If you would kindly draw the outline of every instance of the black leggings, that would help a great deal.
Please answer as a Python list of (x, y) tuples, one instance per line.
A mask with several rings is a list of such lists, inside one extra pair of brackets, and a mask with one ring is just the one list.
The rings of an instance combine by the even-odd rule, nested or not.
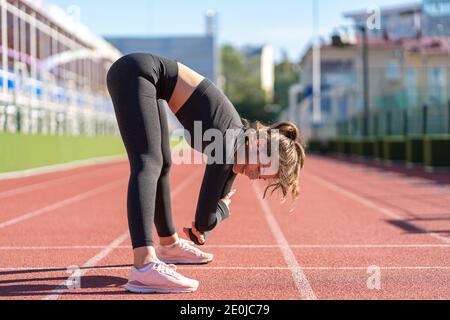
[(137, 53), (125, 56), (113, 64), (107, 75), (107, 86), (112, 99), (122, 138), (126, 148), (130, 164), (131, 173), (129, 182), (127, 206), (129, 226), (133, 248), (137, 248), (154, 245), (153, 234), (153, 223), (160, 237), (169, 237), (176, 233), (173, 223), (172, 216), (170, 184), (171, 155), (167, 115), (163, 104), (159, 103), (159, 99), (169, 101), (174, 91), (178, 75), (178, 66), (175, 60), (171, 60), (148, 54)]

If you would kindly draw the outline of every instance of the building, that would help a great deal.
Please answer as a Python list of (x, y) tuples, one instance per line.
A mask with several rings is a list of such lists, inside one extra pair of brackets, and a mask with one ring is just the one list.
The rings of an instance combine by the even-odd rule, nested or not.
[[(409, 132), (417, 134), (421, 129), (421, 120), (413, 114), (424, 105), (430, 106), (435, 120), (432, 119), (434, 134), (445, 130), (446, 124), (440, 122), (440, 115), (447, 110), (450, 88), (450, 46), (449, 37), (433, 32), (439, 27), (434, 28), (425, 22), (431, 20), (424, 12), (425, 4), (413, 4), (408, 6), (392, 7), (381, 10), (381, 29), (368, 30), (368, 53), (369, 105), (371, 112), (369, 133), (382, 132), (400, 134), (404, 128), (394, 126), (387, 128), (384, 121), (373, 120), (372, 114), (386, 114), (395, 120), (403, 117), (406, 108), (410, 117), (414, 117)], [(301, 82), (292, 88), (290, 112), (284, 116), (301, 124), (306, 135), (325, 139), (336, 136), (343, 130), (340, 124), (355, 121), (351, 129), (343, 129), (352, 135), (363, 135), (362, 126), (358, 125), (364, 112), (363, 87), (363, 39), (359, 33), (347, 38), (352, 40), (345, 40), (342, 34), (335, 32), (330, 41), (321, 45), (321, 106), (322, 122), (314, 124), (312, 120), (313, 72), (313, 48), (307, 50), (300, 63), (302, 73)], [(368, 14), (366, 10), (346, 14), (356, 26), (366, 21)], [(450, 21), (450, 10), (448, 16)]]
[[(405, 5), (382, 8), (381, 11), (380, 28), (374, 27), (369, 29), (369, 37), (374, 41), (378, 39), (382, 41), (386, 39), (395, 40), (413, 38), (441, 36), (450, 36), (450, 0), (424, 0), (421, 2), (413, 3)], [(356, 25), (366, 24), (367, 18), (373, 13), (368, 13), (366, 9), (358, 11), (350, 12), (344, 14), (345, 17), (353, 20)]]
[(275, 52), (273, 48), (269, 45), (265, 45), (260, 47), (253, 47), (249, 46), (245, 47), (240, 50), (242, 54), (245, 58), (245, 64), (259, 76), (261, 80), (261, 88), (265, 91), (266, 95), (267, 102), (272, 102), (274, 98), (275, 80)]
[(131, 37), (106, 36), (106, 40), (108, 41), (121, 52), (125, 54), (136, 52), (144, 52), (151, 53), (174, 59), (188, 66), (206, 77), (216, 83), (218, 82), (220, 62), (219, 52), (217, 47), (216, 14), (209, 10), (206, 15), (206, 31), (204, 35), (183, 36), (161, 37), (129, 36)]
[[(383, 41), (387, 38), (393, 40), (418, 37), (422, 34), (425, 35), (422, 30), (424, 25), (422, 16), (423, 8), (422, 3), (413, 3), (392, 7), (381, 8), (381, 12), (380, 27), (374, 26), (368, 30), (369, 38), (373, 41)], [(344, 17), (353, 20), (354, 25), (366, 25), (368, 17), (375, 12), (368, 13), (367, 9), (344, 13)]]
[(31, 0), (0, 0), (0, 131), (49, 134), (89, 134), (87, 135), (117, 133), (112, 107), (106, 87), (106, 73), (113, 61), (120, 57), (120, 53), (102, 38), (94, 34), (86, 27), (58, 7)]

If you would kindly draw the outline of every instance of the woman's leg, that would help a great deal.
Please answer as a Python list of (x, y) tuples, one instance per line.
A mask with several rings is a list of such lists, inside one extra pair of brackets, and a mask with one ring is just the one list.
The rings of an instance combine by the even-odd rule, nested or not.
[(108, 88), (113, 101), (119, 127), (129, 157), (131, 173), (129, 182), (127, 206), (129, 227), (135, 256), (135, 266), (140, 269), (147, 264), (157, 260), (154, 248), (153, 229), (155, 215), (158, 184), (163, 168), (163, 161), (161, 131), (161, 122), (157, 99), (157, 91), (154, 83), (143, 75), (139, 62), (127, 55), (113, 65), (108, 74)]
[(176, 243), (178, 240), (178, 236), (175, 230), (173, 222), (171, 201), (170, 182), (170, 172), (172, 165), (170, 142), (170, 134), (169, 132), (167, 115), (164, 104), (158, 101), (159, 116), (161, 123), (161, 139), (163, 162), (163, 166), (161, 174), (158, 181), (156, 200), (155, 224), (160, 240), (160, 245), (170, 245)]

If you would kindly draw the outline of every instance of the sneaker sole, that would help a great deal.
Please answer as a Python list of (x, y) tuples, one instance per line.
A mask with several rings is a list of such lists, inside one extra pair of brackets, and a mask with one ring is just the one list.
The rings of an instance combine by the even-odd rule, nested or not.
[(169, 260), (159, 259), (163, 262), (167, 264), (171, 264), (186, 265), (205, 265), (211, 263), (214, 259), (209, 260), (197, 261), (176, 260)]
[(127, 290), (133, 293), (142, 294), (150, 294), (154, 293), (154, 294), (158, 293), (162, 294), (181, 293), (190, 293), (194, 292), (198, 290), (198, 286), (197, 288), (176, 289), (163, 289), (159, 288), (159, 289), (141, 286), (132, 285), (127, 283), (126, 288)]

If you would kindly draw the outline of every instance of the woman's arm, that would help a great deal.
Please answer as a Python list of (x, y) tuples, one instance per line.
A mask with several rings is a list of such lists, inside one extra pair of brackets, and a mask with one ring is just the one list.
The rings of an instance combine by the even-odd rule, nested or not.
[[(204, 245), (206, 241), (206, 238), (209, 233), (210, 232), (203, 233), (197, 230), (196, 226), (194, 221), (191, 228), (184, 228), (184, 232), (188, 238), (196, 244), (199, 245)], [(232, 199), (232, 198), (236, 191), (236, 189), (234, 189), (227, 194), (225, 198), (221, 199), (222, 200), (218, 203), (226, 206), (229, 213), (229, 209)]]
[(228, 218), (230, 214), (230, 210), (229, 206), (234, 192), (231, 190), (237, 175), (232, 171), (232, 165), (211, 164), (206, 167), (205, 173), (200, 191), (196, 213), (196, 219), (191, 229), (184, 230), (195, 244), (200, 245), (205, 244), (198, 240), (198, 234), (204, 235), (205, 239), (209, 232), (216, 228), (218, 224)]
[(202, 232), (208, 232), (213, 230), (218, 224), (229, 216), (229, 209), (221, 200), (230, 192), (236, 177), (232, 169), (232, 165), (218, 164), (211, 164), (206, 166), (205, 172), (200, 191), (198, 201), (195, 220), (197, 229)]

